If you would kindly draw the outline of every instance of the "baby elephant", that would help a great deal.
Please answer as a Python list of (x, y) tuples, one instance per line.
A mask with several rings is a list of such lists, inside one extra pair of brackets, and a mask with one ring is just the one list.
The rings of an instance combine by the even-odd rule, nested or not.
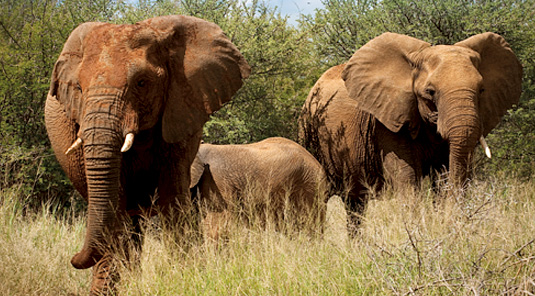
[(268, 222), (278, 230), (301, 230), (305, 228), (313, 233), (321, 229), (325, 217), (326, 205), (326, 190), (325, 174), (321, 165), (308, 151), (293, 141), (284, 138), (274, 137), (253, 144), (233, 145), (223, 145), (201, 144), (191, 169), (191, 179), (190, 188), (203, 210), (204, 218), (202, 223), (205, 236), (216, 241), (223, 230), (229, 226), (229, 220), (238, 218), (250, 224), (258, 221), (263, 228)]

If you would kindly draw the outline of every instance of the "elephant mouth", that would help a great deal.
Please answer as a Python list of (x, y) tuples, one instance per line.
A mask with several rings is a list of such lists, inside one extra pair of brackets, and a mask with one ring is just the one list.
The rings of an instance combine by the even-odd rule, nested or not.
[(427, 121), (435, 125), (437, 124), (438, 120), (438, 112), (436, 111), (432, 112), (430, 112), (426, 114), (426, 117)]
[[(124, 153), (130, 150), (134, 142), (134, 134), (129, 132), (126, 136), (123, 144), (120, 151)], [(69, 148), (65, 151), (65, 155), (69, 155), (71, 153), (75, 150), (82, 147), (83, 146), (83, 142), (82, 138), (78, 137)]]

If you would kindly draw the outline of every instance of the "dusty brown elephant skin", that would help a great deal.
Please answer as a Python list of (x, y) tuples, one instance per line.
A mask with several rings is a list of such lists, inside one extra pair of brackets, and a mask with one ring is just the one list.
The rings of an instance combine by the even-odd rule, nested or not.
[(325, 174), (321, 165), (308, 151), (298, 144), (288, 139), (277, 137), (266, 139), (257, 143), (238, 145), (223, 145), (201, 144), (199, 150), (192, 166), (192, 176), (191, 187), (199, 194), (199, 204), (207, 210), (203, 223), (207, 238), (217, 240), (225, 228), (226, 223), (237, 216), (247, 207), (259, 209), (259, 213), (250, 213), (254, 215), (264, 215), (261, 221), (265, 222), (266, 216), (270, 217), (275, 226), (282, 222), (294, 226), (296, 230), (320, 231), (325, 214), (326, 207), (325, 196)]
[[(310, 150), (323, 165), (332, 183), (341, 190), (348, 186), (348, 209), (362, 215), (366, 204), (366, 184), (380, 190), (389, 175), (394, 186), (402, 184), (416, 184), (422, 177), (433, 174), (435, 170), (448, 169), (451, 184), (463, 185), (467, 181), (471, 156), (478, 142), (496, 126), (509, 107), (518, 102), (521, 91), (522, 67), (509, 45), (501, 36), (493, 33), (478, 34), (456, 44), (435, 46), (408, 36), (385, 32), (357, 50), (348, 63), (331, 68), (320, 78), (312, 89), (304, 105), (300, 119), (300, 140), (305, 147)], [(358, 219), (353, 216), (350, 226), (354, 226)]]
[[(157, 206), (162, 213), (188, 208), (191, 204), (189, 189), (190, 168), (197, 151), (204, 124), (212, 113), (228, 102), (251, 72), (244, 58), (217, 25), (194, 17), (178, 16), (164, 16), (150, 19), (131, 25), (116, 25), (104, 23), (84, 23), (77, 27), (68, 38), (54, 68), (45, 109), (45, 122), (52, 147), (60, 164), (76, 188), (88, 202), (87, 230), (83, 249), (70, 260), (75, 268), (103, 267), (93, 272), (97, 275), (105, 274), (111, 268), (102, 246), (106, 244), (106, 233), (118, 236), (125, 232), (123, 224), (144, 210), (152, 204), (151, 198), (158, 192)], [(99, 294), (99, 283), (94, 281), (92, 291)]]

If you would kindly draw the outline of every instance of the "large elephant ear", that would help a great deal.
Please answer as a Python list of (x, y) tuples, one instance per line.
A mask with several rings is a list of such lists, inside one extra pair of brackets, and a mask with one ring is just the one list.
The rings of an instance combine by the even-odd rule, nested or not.
[(408, 36), (392, 33), (384, 33), (369, 42), (356, 51), (347, 64), (342, 74), (349, 96), (357, 101), (361, 109), (372, 114), (391, 131), (398, 132), (403, 126), (407, 124), (413, 138), (417, 135), (421, 118), (418, 112), (418, 103), (412, 87), (413, 79), (412, 75), (413, 65), (411, 58), (412, 54), (430, 46), (430, 44)]
[(55, 98), (60, 101), (68, 117), (72, 120), (79, 122), (78, 119), (82, 95), (79, 85), (78, 76), (78, 69), (83, 58), (83, 41), (86, 35), (97, 26), (104, 25), (104, 23), (90, 22), (79, 25), (76, 29), (72, 31), (65, 44), (61, 53), (56, 62), (53, 70), (49, 92), (50, 96)]
[(518, 103), (521, 92), (522, 72), (522, 67), (519, 61), (504, 38), (497, 34), (488, 32), (481, 34), (475, 35), (463, 41), (457, 43), (454, 45), (467, 47), (479, 53), (481, 58), (481, 62), (479, 66), (479, 70), (483, 78), (483, 92), (480, 98), (480, 116), (483, 127), (483, 135), (486, 136), (500, 121), (503, 116), (509, 108)]
[(174, 143), (198, 133), (202, 132), (202, 127), (212, 113), (216, 111), (233, 96), (242, 85), (244, 79), (250, 75), (250, 67), (236, 47), (217, 25), (194, 17), (173, 15), (153, 18), (143, 22), (161, 33), (162, 38), (161, 43), (168, 52), (169, 56), (169, 85), (167, 101), (164, 108), (162, 126), (163, 137), (166, 142)]

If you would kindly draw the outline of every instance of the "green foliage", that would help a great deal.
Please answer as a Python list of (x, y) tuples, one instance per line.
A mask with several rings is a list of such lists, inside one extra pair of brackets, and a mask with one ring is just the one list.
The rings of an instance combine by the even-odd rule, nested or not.
[[(484, 166), (480, 169), (479, 173), (489, 175), (493, 175), (500, 171), (507, 172), (516, 177), (524, 179), (530, 178), (535, 172), (535, 132), (533, 128), (535, 125), (535, 99), (524, 99), (516, 110), (511, 110), (504, 120), (488, 137), (488, 143), (492, 149), (493, 157), (492, 161), (486, 161)], [(524, 90), (525, 93), (534, 93)], [(525, 98), (526, 94), (522, 96)]]
[[(296, 135), (296, 120), (309, 88), (309, 81), (310, 63), (306, 57), (309, 45), (306, 35), (287, 25), (287, 19), (282, 17), (273, 10), (255, 1), (250, 7), (242, 6), (242, 14), (245, 16), (241, 22), (237, 19), (229, 25), (223, 25), (225, 31), (232, 32), (230, 36), (248, 61), (252, 69), (252, 74), (237, 96), (224, 108), (214, 116), (215, 122), (207, 125), (205, 130), (206, 138), (209, 142), (226, 143), (239, 143), (254, 142), (272, 136), (283, 136), (294, 139)], [(240, 130), (239, 137), (232, 139), (226, 139), (225, 129), (230, 132), (234, 130)]]
[(324, 0), (325, 9), (317, 11), (314, 16), (303, 16), (301, 23), (303, 30), (310, 31), (312, 36), (312, 40), (316, 50), (316, 54), (322, 62), (330, 66), (338, 65), (347, 61), (353, 54), (356, 50), (373, 38), (384, 32), (380, 19), (375, 16), (381, 13), (378, 0), (363, 1), (341, 0)]
[(392, 32), (408, 35), (435, 44), (452, 44), (467, 38), (475, 34), (491, 31), (502, 35), (512, 44), (514, 49), (519, 45), (524, 50), (530, 50), (525, 42), (533, 42), (533, 10), (535, 6), (535, 1), (495, 1), (449, 0), (445, 1), (431, 0), (416, 1), (412, 0), (387, 0), (383, 1), (373, 0), (356, 1), (346, 0), (324, 0), (325, 9), (319, 11), (313, 16), (304, 16), (302, 24), (305, 29), (313, 32), (313, 41), (320, 56), (332, 66), (348, 60), (356, 50), (373, 38), (384, 32)]
[(204, 131), (206, 141), (212, 143), (242, 143), (255, 142), (271, 136), (282, 136), (296, 139), (297, 127), (296, 119), (310, 87), (314, 82), (310, 77), (312, 59), (309, 53), (311, 46), (306, 32), (302, 32), (289, 25), (287, 18), (280, 15), (276, 10), (257, 0), (246, 3), (242, 1), (223, 1), (211, 0), (201, 1), (185, 0), (180, 2), (182, 8), (179, 13), (195, 16), (215, 22), (225, 31), (233, 42), (239, 48), (251, 67), (252, 74), (238, 94), (206, 124)]

